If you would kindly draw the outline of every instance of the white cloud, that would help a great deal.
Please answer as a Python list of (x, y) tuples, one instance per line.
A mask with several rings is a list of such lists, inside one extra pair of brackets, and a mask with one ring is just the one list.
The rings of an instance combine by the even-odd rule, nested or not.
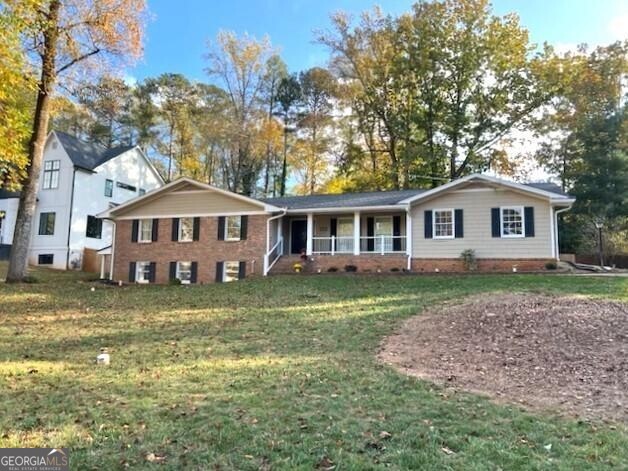
[(614, 16), (611, 20), (608, 25), (608, 30), (613, 40), (623, 40), (628, 39), (628, 11), (626, 11)]

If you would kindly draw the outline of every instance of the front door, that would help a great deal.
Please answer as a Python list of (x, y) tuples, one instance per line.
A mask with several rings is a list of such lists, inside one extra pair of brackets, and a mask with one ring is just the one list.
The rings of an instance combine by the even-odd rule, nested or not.
[(291, 225), (291, 254), (299, 254), (306, 249), (307, 241), (307, 220), (292, 220)]

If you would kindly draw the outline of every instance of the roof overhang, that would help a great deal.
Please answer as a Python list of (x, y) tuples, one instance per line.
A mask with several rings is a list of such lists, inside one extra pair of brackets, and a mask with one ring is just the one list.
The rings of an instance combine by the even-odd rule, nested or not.
[(386, 211), (402, 211), (406, 210), (407, 205), (399, 203), (394, 205), (363, 206), (357, 207), (336, 207), (314, 208), (304, 208), (286, 209), (286, 213), (292, 215), (307, 214), (311, 213), (316, 214), (343, 213), (350, 213), (371, 211), (375, 212)]
[(399, 202), (399, 204), (411, 204), (419, 201), (428, 199), (439, 194), (446, 192), (463, 185), (474, 182), (480, 182), (508, 188), (516, 191), (525, 193), (548, 200), (552, 203), (569, 204), (576, 201), (572, 198), (558, 195), (558, 194), (544, 190), (482, 174), (471, 174), (414, 196), (406, 199)]
[(115, 219), (118, 214), (132, 207), (139, 206), (144, 202), (152, 201), (160, 195), (171, 191), (177, 187), (187, 184), (195, 186), (202, 190), (208, 190), (240, 200), (259, 207), (261, 211), (269, 213), (283, 211), (283, 209), (267, 204), (255, 199), (215, 187), (186, 177), (182, 177), (163, 186), (152, 190), (143, 195), (127, 201), (113, 208), (110, 208), (98, 214), (97, 217), (107, 219)]

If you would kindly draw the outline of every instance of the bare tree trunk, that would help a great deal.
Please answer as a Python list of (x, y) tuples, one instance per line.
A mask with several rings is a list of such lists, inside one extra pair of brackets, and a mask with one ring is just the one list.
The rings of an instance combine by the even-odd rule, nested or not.
[(282, 170), (281, 177), (280, 196), (285, 196), (286, 189), (287, 169), (287, 137), (288, 133), (287, 128), (284, 121), (284, 132), (283, 155)]
[(58, 27), (60, 4), (60, 0), (51, 0), (47, 20), (47, 25), (44, 34), (44, 50), (42, 56), (42, 69), (39, 85), (31, 138), (29, 144), (29, 164), (26, 178), (22, 187), (6, 281), (10, 283), (23, 281), (26, 277), (28, 272), (28, 254), (31, 236), (31, 231), (37, 198), (37, 194), (40, 172), (47, 135), (50, 107), (50, 97), (53, 92), (56, 79), (56, 61), (58, 34)]

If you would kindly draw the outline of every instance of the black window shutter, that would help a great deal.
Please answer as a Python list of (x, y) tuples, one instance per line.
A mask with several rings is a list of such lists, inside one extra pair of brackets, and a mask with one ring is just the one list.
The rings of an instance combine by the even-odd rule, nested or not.
[(196, 283), (197, 281), (198, 267), (198, 263), (195, 261), (191, 263), (191, 271), (190, 282), (192, 283)]
[(491, 221), (492, 233), (492, 237), (501, 237), (501, 223), (500, 208), (491, 208)]
[(401, 240), (399, 236), (401, 235), (401, 216), (393, 216), (393, 251), (401, 251)]
[(534, 237), (535, 235), (534, 207), (524, 207), (525, 229), (525, 237)]
[(244, 214), (241, 218), (240, 239), (241, 240), (245, 240), (247, 239), (248, 225), (248, 216)]
[(139, 224), (139, 220), (136, 220), (136, 219), (132, 221), (132, 228), (131, 241), (133, 242), (137, 242), (138, 240)]
[(150, 262), (149, 267), (149, 281), (150, 283), (154, 283), (156, 279), (156, 262)]
[(173, 261), (170, 262), (169, 271), (169, 278), (170, 280), (174, 280), (176, 278), (177, 262)]
[(429, 239), (433, 238), (432, 221), (433, 215), (432, 210), (425, 210), (424, 213), (424, 238)]
[(335, 218), (331, 218), (330, 221), (330, 236), (335, 237), (337, 234), (337, 219)]
[(135, 282), (136, 270), (136, 262), (130, 262), (129, 267), (129, 282)]
[(374, 218), (372, 217), (367, 217), (367, 251), (374, 251)]
[(245, 278), (246, 276), (246, 263), (245, 261), (241, 261), (240, 263), (239, 261), (239, 268), (238, 279), (241, 280)]
[(155, 242), (158, 240), (158, 227), (159, 219), (153, 219), (152, 222), (152, 235), (151, 239), (154, 243)]
[(200, 218), (196, 216), (193, 220), (193, 238), (194, 242), (199, 240), (200, 230)]
[(216, 263), (216, 272), (215, 281), (218, 282), (223, 282), (224, 262), (220, 261)]
[(461, 209), (455, 209), (454, 213), (455, 219), (454, 218), (455, 224), (455, 238), (463, 238), (464, 236), (463, 221), (463, 210)]
[(224, 240), (225, 238), (225, 217), (221, 215), (218, 219), (217, 240)]
[(179, 226), (179, 222), (180, 222), (179, 218), (174, 218), (173, 217), (172, 222), (171, 241), (178, 241)]

